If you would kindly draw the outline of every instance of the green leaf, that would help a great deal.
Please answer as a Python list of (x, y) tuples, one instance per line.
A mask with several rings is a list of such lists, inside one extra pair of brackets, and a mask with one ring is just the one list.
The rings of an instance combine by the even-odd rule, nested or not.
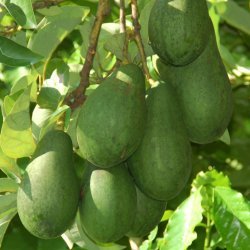
[(104, 47), (107, 50), (114, 54), (119, 60), (123, 60), (123, 49), (125, 40), (125, 36), (124, 33), (120, 33), (118, 34), (114, 34), (111, 39), (105, 42)]
[(9, 213), (9, 210), (15, 210), (16, 208), (16, 194), (8, 194), (0, 196), (0, 218), (2, 218), (7, 214), (5, 213)]
[(36, 101), (37, 97), (37, 84), (36, 82), (38, 75), (36, 72), (30, 72), (30, 74), (29, 75), (25, 75), (23, 76), (15, 82), (14, 83), (11, 89), (11, 94), (18, 92), (19, 90), (26, 89), (30, 84), (31, 86), (31, 101), (34, 102)]
[(215, 225), (223, 240), (223, 242), (226, 246), (228, 250), (239, 250), (248, 249), (250, 245), (250, 203), (245, 201), (242, 194), (231, 189), (226, 187), (216, 187), (214, 190), (214, 217)]
[(9, 157), (4, 154), (1, 148), (0, 149), (0, 168), (9, 178), (13, 179), (17, 182), (19, 182), (21, 177), (20, 169), (18, 167), (14, 159), (13, 159)]
[(27, 65), (36, 63), (42, 60), (42, 56), (31, 51), (31, 50), (16, 43), (10, 39), (0, 36), (0, 63), (2, 63), (11, 66), (25, 66)]
[(8, 178), (0, 178), (0, 193), (5, 192), (16, 192), (18, 187), (17, 183), (12, 179)]
[(0, 144), (3, 151), (6, 155), (12, 158), (20, 158), (32, 155), (34, 151), (36, 146), (32, 135), (31, 128), (29, 109), (30, 101), (30, 96), (31, 86), (24, 90), (20, 96), (19, 96), (10, 112), (6, 117), (3, 123), (1, 133), (1, 137)]
[(220, 138), (219, 140), (223, 142), (228, 145), (232, 144), (231, 143), (230, 135), (228, 130), (228, 128)]
[(164, 239), (161, 245), (160, 250), (182, 250), (187, 249), (187, 247), (191, 245), (193, 240), (195, 240), (197, 236), (196, 232), (194, 230), (197, 225), (202, 221), (202, 214), (203, 210), (201, 204), (202, 199), (199, 189), (197, 191), (191, 194), (174, 212), (170, 218), (164, 234)]
[(215, 6), (217, 11), (220, 15), (227, 23), (240, 30), (250, 35), (250, 12), (241, 7), (235, 2), (230, 0), (227, 1), (221, 1), (217, 3), (215, 3)]
[(0, 0), (0, 3), (5, 7), (12, 17), (16, 20), (19, 25), (26, 29), (35, 29), (37, 25), (36, 22), (35, 16), (33, 11), (32, 4), (31, 0)]
[(204, 173), (203, 171), (200, 172), (193, 181), (192, 185), (194, 189), (198, 189), (205, 186), (214, 187), (221, 186), (225, 187), (229, 187), (230, 185), (230, 181), (228, 177), (222, 172), (218, 172), (215, 168), (211, 170)]
[(13, 218), (16, 214), (16, 210), (11, 210), (11, 212), (4, 217), (0, 219), (0, 249), (2, 246), (2, 242), (7, 229), (9, 225), (9, 224)]
[(63, 40), (77, 25), (83, 21), (90, 11), (88, 7), (72, 6), (68, 5), (60, 7), (60, 12), (56, 15), (46, 17), (40, 22), (39, 27), (36, 33), (34, 33), (29, 42), (28, 47), (37, 53), (43, 55), (46, 59), (50, 58), (52, 54), (58, 46)]

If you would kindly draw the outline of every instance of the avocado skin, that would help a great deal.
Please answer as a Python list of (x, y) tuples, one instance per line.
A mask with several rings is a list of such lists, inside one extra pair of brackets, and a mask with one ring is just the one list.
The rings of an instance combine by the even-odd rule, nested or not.
[(143, 237), (148, 234), (159, 224), (162, 217), (165, 211), (166, 207), (166, 202), (153, 199), (147, 196), (138, 189), (140, 188), (136, 188), (137, 194), (137, 207), (135, 219), (132, 227), (128, 233), (126, 235), (129, 237), (139, 237), (139, 238)]
[(108, 168), (117, 165), (128, 158), (137, 148), (141, 140), (143, 135), (146, 117), (145, 90), (145, 78), (140, 68), (134, 64), (128, 64), (121, 67), (105, 80), (101, 84), (87, 99), (82, 107), (78, 118), (77, 127), (77, 138), (80, 150), (83, 157), (96, 166), (104, 168)]
[(207, 31), (210, 21), (207, 6), (205, 0), (156, 0), (154, 5), (151, 11), (148, 25), (149, 35), (149, 40), (154, 51), (165, 63), (169, 63), (175, 65), (185, 65), (190, 63), (198, 57), (205, 48), (208, 40), (209, 34)]
[(85, 185), (83, 189), (83, 198), (80, 203), (79, 210), (82, 228), (87, 234), (91, 238), (95, 241), (101, 243), (105, 243), (117, 241), (125, 235), (130, 229), (134, 220), (136, 211), (136, 190), (132, 178), (129, 174), (127, 168), (122, 164), (108, 169), (103, 169), (92, 167), (91, 174), (89, 180)]
[(205, 144), (213, 142), (219, 139), (223, 134), (228, 126), (231, 119), (233, 108), (233, 104), (232, 91), (229, 79), (218, 50), (213, 29), (212, 31), (206, 48), (203, 52), (193, 63), (182, 67), (176, 67), (168, 64), (164, 64), (159, 58), (156, 62), (156, 66), (161, 78), (162, 79), (170, 83), (175, 87), (183, 114), (184, 120), (188, 133), (190, 141), (200, 144)]
[(54, 130), (49, 132), (43, 137), (39, 143), (32, 159), (25, 172), (17, 193), (17, 210), (22, 223), (27, 230), (36, 237), (47, 239), (54, 238), (59, 236), (66, 231), (73, 221), (75, 217), (77, 210), (80, 191), (79, 185), (73, 165), (73, 157), (72, 144), (69, 136), (62, 131)]
[(186, 184), (191, 172), (191, 148), (182, 117), (182, 113), (177, 100), (176, 93), (171, 84), (161, 82), (158, 86), (150, 89), (146, 100), (148, 111), (145, 133), (141, 144), (134, 154), (129, 158), (127, 162), (131, 173), (134, 178), (136, 184), (142, 192), (154, 199), (166, 201), (173, 198), (179, 194)]

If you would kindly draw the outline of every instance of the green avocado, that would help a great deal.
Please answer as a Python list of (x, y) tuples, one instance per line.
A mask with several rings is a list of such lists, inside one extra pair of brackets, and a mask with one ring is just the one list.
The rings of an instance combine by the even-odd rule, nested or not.
[(155, 53), (166, 62), (175, 65), (184, 65), (190, 63), (198, 57), (204, 49), (208, 41), (209, 33), (207, 30), (210, 21), (206, 4), (206, 0), (156, 0), (154, 5), (151, 11), (148, 26), (149, 34), (149, 38), (152, 47)]
[(135, 219), (133, 225), (131, 229), (126, 235), (130, 237), (138, 237), (140, 238), (150, 233), (159, 223), (165, 211), (166, 207), (166, 202), (153, 199), (147, 196), (143, 193), (137, 188), (136, 187), (137, 195), (137, 207)]
[(93, 168), (90, 175), (89, 180), (85, 185), (83, 189), (83, 198), (80, 204), (79, 211), (82, 227), (89, 237), (97, 242), (104, 243), (117, 241), (125, 235), (130, 229), (134, 220), (136, 211), (136, 190), (131, 176), (129, 175), (128, 170), (122, 163), (118, 166), (107, 169), (103, 169)]
[(145, 81), (143, 73), (139, 67), (133, 64), (127, 64), (122, 66), (103, 82), (87, 99), (81, 109), (77, 123), (77, 138), (81, 154), (86, 159), (93, 164), (99, 167), (106, 168), (114, 166), (127, 159), (137, 148), (141, 140), (143, 135), (146, 116), (145, 91)]
[(74, 170), (72, 144), (69, 136), (62, 131), (54, 130), (47, 133), (38, 144), (32, 160), (28, 166), (18, 189), (17, 198), (17, 210), (22, 223), (28, 231), (37, 237), (47, 239), (54, 238), (61, 235), (72, 223), (77, 211), (80, 191), (79, 184)]
[(223, 64), (217, 47), (214, 33), (212, 33), (207, 46), (203, 53), (191, 64), (181, 67), (177, 67), (164, 64), (159, 58), (156, 62), (156, 66), (161, 78), (175, 86), (180, 104), (183, 112), (184, 121), (187, 129), (190, 141), (201, 144), (210, 143), (218, 139), (222, 136), (228, 125), (231, 118), (233, 102), (232, 99), (232, 92), (227, 73)]
[(191, 169), (191, 149), (182, 117), (182, 113), (177, 100), (176, 93), (171, 84), (160, 82), (157, 86), (149, 90), (147, 99), (146, 99), (148, 111), (145, 133), (141, 144), (134, 154), (128, 159), (128, 165), (131, 172), (137, 185), (144, 193), (152, 198), (159, 200), (168, 200), (174, 198), (185, 186), (190, 175)]

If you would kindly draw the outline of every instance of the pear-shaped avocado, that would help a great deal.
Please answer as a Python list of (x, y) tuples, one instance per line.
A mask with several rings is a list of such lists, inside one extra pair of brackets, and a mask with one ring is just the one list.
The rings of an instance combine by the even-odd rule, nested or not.
[(103, 169), (93, 168), (90, 175), (89, 181), (84, 185), (83, 194), (83, 198), (80, 204), (79, 210), (82, 226), (85, 232), (95, 241), (103, 243), (116, 241), (123, 237), (130, 229), (134, 220), (136, 211), (136, 190), (132, 178), (123, 164), (107, 169)]
[(140, 68), (132, 63), (121, 67), (117, 70), (98, 87), (87, 99), (82, 107), (78, 118), (77, 131), (77, 138), (82, 156), (93, 164), (99, 167), (106, 168), (114, 166), (127, 159), (137, 148), (143, 136), (146, 115), (145, 92), (145, 81), (144, 76)]
[(79, 185), (75, 172), (73, 163), (72, 146), (70, 137), (62, 131), (56, 131), (54, 130), (47, 133), (41, 140), (38, 145), (31, 162), (28, 166), (24, 175), (17, 194), (17, 209), (22, 223), (28, 231), (37, 237), (47, 239), (59, 236), (70, 226), (76, 214), (80, 192)]
[(207, 30), (210, 21), (206, 4), (206, 0), (156, 0), (154, 5), (151, 11), (148, 25), (149, 31), (149, 37), (153, 51), (166, 62), (175, 65), (184, 65), (190, 63), (198, 57), (204, 49), (207, 43), (209, 34)]
[(186, 66), (178, 67), (166, 65), (159, 59), (156, 61), (157, 68), (161, 78), (175, 86), (180, 104), (183, 112), (184, 121), (187, 129), (190, 141), (201, 144), (204, 144), (212, 142), (218, 139), (222, 136), (228, 125), (231, 118), (233, 102), (232, 99), (232, 92), (229, 80), (218, 50), (215, 38), (214, 30), (211, 35), (206, 48), (202, 54), (192, 63)]
[(142, 142), (136, 151), (128, 160), (128, 165), (138, 187), (147, 195), (158, 200), (168, 200), (174, 198), (184, 187), (189, 177), (191, 170), (191, 149), (182, 117), (182, 113), (177, 100), (176, 93), (172, 85), (161, 82), (159, 85), (149, 90), (147, 99), (146, 99), (148, 110), (147, 120), (145, 132)]
[(143, 193), (137, 188), (136, 187), (137, 199), (137, 207), (135, 219), (132, 227), (130, 230), (126, 235), (130, 237), (142, 237), (150, 233), (159, 223), (163, 215), (166, 208), (166, 202), (153, 199), (147, 196)]

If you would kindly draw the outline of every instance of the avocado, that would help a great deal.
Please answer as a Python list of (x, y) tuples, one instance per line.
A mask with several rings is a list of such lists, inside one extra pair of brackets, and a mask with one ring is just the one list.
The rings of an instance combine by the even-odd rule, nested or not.
[(117, 165), (128, 158), (136, 149), (141, 141), (143, 135), (146, 116), (145, 91), (145, 81), (143, 73), (139, 67), (134, 64), (127, 64), (116, 70), (111, 76), (104, 80), (96, 90), (90, 94), (86, 101), (81, 108), (77, 123), (77, 139), (82, 156), (90, 162), (98, 167), (107, 168)]
[(223, 134), (228, 126), (231, 118), (233, 108), (232, 91), (229, 79), (218, 50), (213, 29), (212, 31), (206, 48), (203, 52), (194, 62), (185, 66), (177, 67), (163, 63), (159, 58), (156, 62), (156, 66), (161, 78), (162, 79), (170, 83), (175, 87), (180, 105), (183, 113), (184, 120), (188, 133), (190, 141), (200, 144), (207, 144), (219, 139)]
[(134, 220), (136, 212), (136, 190), (132, 178), (129, 174), (127, 169), (123, 164), (121, 164), (112, 168), (103, 169), (92, 167), (91, 173), (89, 176), (89, 181), (85, 182), (83, 190), (83, 198), (80, 203), (79, 210), (82, 228), (87, 234), (91, 238), (95, 241), (101, 243), (113, 242), (118, 240), (124, 236), (130, 229)]
[(159, 224), (162, 217), (165, 211), (166, 207), (166, 202), (153, 199), (149, 197), (140, 191), (139, 188), (136, 188), (137, 198), (137, 207), (135, 219), (132, 227), (130, 230), (126, 235), (130, 237), (136, 237), (140, 238), (148, 234)]
[(75, 217), (77, 210), (80, 193), (80, 189), (76, 174), (74, 169), (72, 143), (70, 137), (62, 131), (57, 130), (53, 130), (44, 135), (44, 136), (38, 144), (35, 153), (24, 174), (17, 193), (17, 210), (22, 223), (29, 232), (39, 238), (48, 239), (57, 237), (64, 233), (69, 228)]
[(175, 65), (185, 65), (190, 63), (196, 59), (206, 47), (209, 35), (208, 29), (210, 20), (209, 18), (206, 0), (156, 0), (150, 14), (148, 26), (149, 38), (152, 47), (154, 51), (165, 63), (169, 63)]
[(182, 117), (182, 113), (177, 100), (176, 93), (172, 85), (161, 81), (157, 86), (150, 89), (146, 100), (148, 112), (145, 133), (141, 144), (134, 154), (129, 158), (127, 162), (131, 173), (134, 178), (136, 184), (142, 192), (154, 199), (161, 200), (168, 200), (173, 198), (179, 194), (186, 184), (190, 175), (191, 169), (191, 147), (188, 139), (187, 132)]

